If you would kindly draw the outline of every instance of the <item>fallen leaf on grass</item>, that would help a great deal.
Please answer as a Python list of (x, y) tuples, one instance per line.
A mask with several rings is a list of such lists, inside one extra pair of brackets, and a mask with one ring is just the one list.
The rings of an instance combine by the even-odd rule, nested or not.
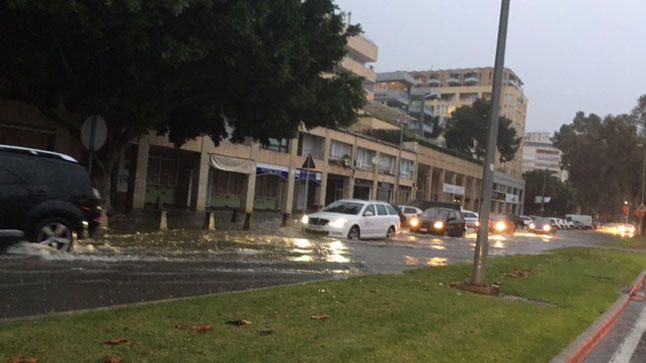
[(329, 319), (329, 316), (325, 314), (320, 314), (322, 315), (315, 315), (311, 316), (311, 319), (316, 320), (325, 320)]
[(228, 321), (225, 323), (229, 325), (242, 326), (251, 325), (252, 323), (252, 321), (248, 320), (240, 319), (242, 320), (236, 320)]
[(188, 330), (200, 333), (204, 333), (208, 332), (213, 331), (213, 326), (210, 324), (198, 324), (196, 325), (176, 325), (175, 328), (181, 330)]
[(532, 271), (525, 270), (519, 269), (514, 269), (513, 271), (509, 272), (505, 272), (501, 274), (502, 279), (503, 278), (511, 278), (524, 277), (528, 277), (532, 275)]
[(101, 361), (104, 363), (122, 363), (124, 362), (123, 358), (122, 358), (118, 356), (107, 356)]
[(11, 363), (37, 363), (38, 361), (38, 359), (33, 357), (28, 357), (19, 356), (15, 357), (12, 357), (11, 360), (8, 361)]
[(109, 345), (118, 345), (127, 344), (128, 342), (129, 341), (125, 338), (121, 337), (116, 337), (104, 342), (104, 344)]

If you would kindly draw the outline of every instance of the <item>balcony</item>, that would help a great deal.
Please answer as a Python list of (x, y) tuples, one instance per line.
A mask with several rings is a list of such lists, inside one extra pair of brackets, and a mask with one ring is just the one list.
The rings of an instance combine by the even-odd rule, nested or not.
[(361, 55), (365, 63), (372, 63), (377, 61), (378, 55), (378, 47), (369, 39), (362, 35), (359, 35), (348, 38), (347, 47), (351, 50), (355, 51)]
[(340, 65), (344, 69), (369, 81), (374, 82), (376, 81), (376, 74), (374, 70), (369, 68), (365, 67), (365, 65), (354, 59), (350, 57), (346, 56), (342, 61)]
[(459, 86), (461, 83), (460, 79), (455, 77), (451, 77), (447, 79), (447, 83), (451, 86)]
[(475, 85), (479, 83), (479, 78), (475, 76), (469, 76), (465, 77), (464, 81), (466, 85)]
[(441, 85), (441, 81), (438, 79), (429, 79), (428, 81), (428, 85), (432, 87), (437, 87)]
[(409, 102), (408, 92), (403, 90), (377, 90), (374, 95), (375, 101), (390, 103), (388, 104), (396, 103), (402, 106), (408, 106)]

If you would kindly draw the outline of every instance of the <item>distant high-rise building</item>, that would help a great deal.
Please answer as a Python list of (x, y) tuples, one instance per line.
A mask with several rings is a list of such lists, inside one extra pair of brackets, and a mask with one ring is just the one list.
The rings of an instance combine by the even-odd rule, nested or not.
[(523, 173), (532, 170), (547, 170), (552, 171), (554, 175), (558, 177), (564, 182), (567, 178), (567, 172), (561, 168), (561, 158), (562, 152), (554, 146), (549, 132), (529, 132), (525, 134), (523, 153)]
[[(432, 113), (442, 119), (447, 119), (456, 108), (461, 106), (470, 105), (478, 98), (490, 100), (492, 96), (493, 72), (493, 67), (480, 67), (476, 68), (467, 68), (421, 71), (413, 71), (409, 73), (415, 78), (419, 85), (418, 87), (426, 90), (431, 94), (440, 94), (436, 98), (429, 101)], [(522, 136), (525, 131), (527, 105), (528, 101), (523, 92), (523, 81), (510, 69), (504, 68), (500, 104), (500, 115), (510, 119), (518, 136)], [(497, 159), (497, 168), (517, 176), (522, 174), (522, 151), (523, 147), (522, 143), (514, 159), (502, 165)]]

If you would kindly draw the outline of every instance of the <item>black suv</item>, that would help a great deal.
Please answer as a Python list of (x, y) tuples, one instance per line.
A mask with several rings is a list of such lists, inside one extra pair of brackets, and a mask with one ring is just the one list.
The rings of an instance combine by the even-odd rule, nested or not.
[(92, 234), (99, 225), (101, 208), (99, 193), (93, 188), (86, 170), (76, 160), (68, 155), (33, 149), (4, 145), (0, 145), (0, 231), (23, 231), (28, 240), (68, 251), (72, 247), (74, 231), (81, 237), (85, 228)]

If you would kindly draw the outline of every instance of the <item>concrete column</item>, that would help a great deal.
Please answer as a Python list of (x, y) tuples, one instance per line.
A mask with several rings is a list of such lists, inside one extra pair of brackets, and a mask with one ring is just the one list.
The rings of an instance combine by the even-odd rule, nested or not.
[(295, 184), (295, 175), (297, 171), (298, 166), (296, 162), (297, 157), (298, 145), (298, 138), (293, 138), (290, 142), (290, 161), (287, 184), (284, 187), (284, 191), (282, 201), (282, 210), (283, 214), (281, 226), (284, 227), (288, 225), (288, 222), (293, 211), (294, 198)]
[(320, 191), (318, 197), (317, 204), (321, 207), (325, 206), (326, 194), (328, 174), (329, 162), (329, 157), (331, 145), (331, 140), (328, 132), (326, 129), (326, 135), (324, 143), (324, 147), (323, 164), (321, 168), (322, 172), (321, 179)]
[(427, 173), (426, 182), (426, 186), (425, 190), (426, 192), (424, 198), (426, 200), (432, 200), (433, 193), (433, 189), (432, 191), (434, 185), (433, 180), (433, 166), (429, 166), (429, 169)]
[(202, 138), (202, 142), (200, 158), (200, 165), (198, 175), (197, 200), (196, 201), (196, 211), (200, 212), (205, 210), (206, 206), (207, 197), (207, 193), (209, 186), (209, 171), (210, 167), (209, 162), (209, 155), (208, 151), (212, 142), (209, 137), (203, 136)]
[(470, 196), (470, 208), (475, 211), (476, 207), (477, 200), (476, 183), (475, 177), (471, 177), (470, 180), (469, 184)]
[(346, 179), (343, 190), (343, 198), (349, 199), (353, 198), (353, 195), (355, 183), (355, 179), (352, 175), (346, 178)]
[(140, 210), (144, 208), (146, 190), (147, 176), (150, 146), (150, 138), (148, 134), (140, 135), (137, 148), (137, 158), (135, 174), (133, 198), (132, 205), (134, 210)]
[(245, 217), (243, 226), (243, 230), (250, 230), (252, 223), (252, 215), (253, 211), (255, 194), (256, 174), (256, 157), (258, 150), (258, 143), (253, 142), (251, 146), (251, 153), (250, 158), (253, 162), (253, 167), (251, 173), (247, 176), (246, 185), (246, 191), (244, 199)]
[(375, 152), (375, 157), (377, 161), (377, 165), (374, 165), (373, 174), (373, 185), (371, 193), (371, 200), (377, 200), (379, 173), (378, 168), (379, 170), (379, 162), (380, 154), (377, 150), (377, 152)]
[[(412, 177), (413, 185), (411, 189), (411, 193), (410, 198), (411, 200), (415, 200), (417, 196), (418, 182), (418, 173), (419, 165), (417, 161), (418, 160), (415, 160), (413, 166), (413, 170)], [(406, 201), (404, 202), (409, 202), (407, 201)]]
[(446, 201), (446, 199), (444, 191), (444, 184), (447, 182), (446, 177), (446, 170), (441, 168), (439, 176), (438, 194), (438, 200), (441, 201)]

